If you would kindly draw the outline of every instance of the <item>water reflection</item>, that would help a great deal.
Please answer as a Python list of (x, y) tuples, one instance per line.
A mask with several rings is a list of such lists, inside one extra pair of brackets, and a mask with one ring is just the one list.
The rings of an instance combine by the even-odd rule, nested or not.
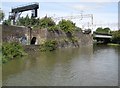
[(69, 49), (71, 48), (65, 49), (60, 49), (53, 52), (38, 53), (32, 52), (31, 52), (29, 56), (22, 58), (14, 60), (8, 63), (3, 65), (3, 85), (7, 85), (12, 86), (16, 85), (19, 86), (19, 85), (32, 86), (112, 86), (116, 86), (118, 81), (118, 71), (117, 73), (118, 65), (118, 53), (117, 48), (113, 47), (103, 46), (96, 46), (94, 47), (89, 47), (75, 48)]

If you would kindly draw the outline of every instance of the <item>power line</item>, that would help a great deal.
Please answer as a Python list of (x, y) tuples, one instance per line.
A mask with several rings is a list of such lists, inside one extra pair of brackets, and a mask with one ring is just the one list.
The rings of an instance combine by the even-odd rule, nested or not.
[(93, 14), (84, 14), (80, 13), (82, 14), (78, 15), (67, 16), (55, 17), (55, 15), (51, 17), (55, 22), (59, 21), (63, 19), (69, 19), (70, 20), (75, 19), (79, 19), (81, 21), (85, 18), (90, 18), (90, 22), (86, 22), (89, 23), (88, 26), (89, 28), (91, 26), (93, 30)]

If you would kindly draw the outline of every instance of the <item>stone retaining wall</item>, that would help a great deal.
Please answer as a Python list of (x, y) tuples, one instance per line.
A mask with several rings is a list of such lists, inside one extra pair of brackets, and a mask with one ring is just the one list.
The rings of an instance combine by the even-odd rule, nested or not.
[[(13, 41), (22, 43), (24, 45), (30, 45), (31, 39), (34, 37), (36, 37), (36, 43), (34, 44), (38, 45), (43, 44), (45, 41), (50, 40), (56, 40), (58, 42), (58, 46), (59, 48), (64, 47), (74, 47), (85, 46), (89, 46), (93, 44), (93, 39), (91, 35), (92, 34), (85, 34), (81, 32), (83, 31), (75, 31), (73, 34), (74, 38), (78, 39), (77, 40), (77, 42), (71, 42), (67, 34), (61, 30), (51, 31), (46, 30), (48, 29), (34, 29), (30, 30), (30, 28), (23, 27), (13, 26), (3, 25), (2, 28), (2, 41), (5, 42), (13, 42)], [(21, 40), (24, 39), (24, 41)]]

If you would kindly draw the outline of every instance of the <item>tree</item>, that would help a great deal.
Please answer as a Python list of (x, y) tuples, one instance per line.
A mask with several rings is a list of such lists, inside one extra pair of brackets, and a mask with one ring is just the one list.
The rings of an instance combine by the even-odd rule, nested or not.
[(76, 27), (74, 22), (73, 24), (73, 22), (69, 20), (63, 20), (65, 19), (61, 20), (58, 24), (58, 25), (60, 28), (62, 30), (67, 33), (68, 32), (72, 33), (75, 29)]
[(112, 41), (116, 43), (119, 43), (120, 45), (120, 30), (116, 31), (113, 31), (112, 34), (113, 38), (112, 36)]
[(40, 19), (39, 24), (39, 26), (43, 28), (47, 28), (53, 26), (55, 26), (56, 25), (54, 21), (49, 17), (45, 16), (44, 18)]
[(31, 20), (28, 15), (27, 13), (26, 17), (20, 17), (18, 21), (17, 20), (17, 25), (23, 26), (21, 25), (26, 26), (31, 26)]
[(11, 20), (9, 18), (8, 20), (4, 20), (3, 23), (5, 25), (11, 25)]
[(31, 19), (29, 18), (28, 14), (27, 14), (24, 20), (25, 20), (25, 26), (30, 26)]
[(28, 15), (25, 17), (18, 18), (20, 19), (18, 21), (17, 24), (18, 25), (22, 26), (20, 25), (26, 26), (30, 26), (38, 28), (46, 28), (55, 29), (56, 27), (55, 28), (56, 25), (54, 21), (49, 17), (47, 17), (47, 16), (41, 19), (38, 18), (36, 19), (32, 17), (30, 19)]
[(17, 20), (17, 25), (23, 26), (21, 25), (26, 26), (32, 26), (39, 25), (39, 19), (40, 18), (36, 19), (32, 17), (33, 18), (29, 18), (28, 14), (26, 17), (20, 17), (18, 21)]
[(110, 28), (108, 28), (108, 27), (103, 29), (102, 27), (98, 27), (96, 30), (97, 33), (101, 33), (108, 34), (110, 33)]
[(105, 27), (107, 28), (104, 28), (104, 31), (109, 34), (110, 34), (111, 30), (109, 27)]
[(3, 20), (5, 15), (1, 9), (0, 7), (0, 22)]
[(31, 17), (30, 24), (31, 26), (35, 26), (35, 25), (39, 24), (39, 19), (34, 19), (36, 18)]
[(25, 18), (24, 17), (20, 17), (18, 21), (17, 20), (17, 25), (21, 25), (20, 26), (22, 25), (25, 26)]

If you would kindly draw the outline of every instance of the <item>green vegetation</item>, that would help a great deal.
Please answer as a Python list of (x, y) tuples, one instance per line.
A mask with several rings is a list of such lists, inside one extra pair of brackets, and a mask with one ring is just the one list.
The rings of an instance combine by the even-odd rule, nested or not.
[(9, 18), (8, 20), (4, 20), (3, 23), (5, 25), (11, 25), (11, 20)]
[(26, 17), (23, 17), (19, 18), (18, 22), (17, 20), (17, 25), (22, 26), (33, 26), (33, 27), (39, 23), (39, 17), (38, 19), (32, 18), (30, 18), (27, 14)]
[[(100, 28), (97, 28), (95, 32), (98, 33), (107, 34), (111, 34), (112, 36), (111, 43), (117, 44), (120, 44), (120, 30), (116, 31), (111, 31), (111, 29), (107, 27), (108, 28), (104, 28), (98, 27)], [(94, 34), (93, 35), (94, 37)], [(110, 43), (110, 45), (111, 45), (111, 44)], [(112, 45), (113, 45), (114, 44), (112, 44)]]
[(37, 19), (33, 18), (29, 18), (28, 14), (25, 18), (23, 17), (21, 17), (17, 23), (17, 25), (22, 26), (22, 25), (25, 26), (30, 26), (34, 28), (32, 29), (40, 28), (38, 29), (47, 28), (49, 30), (54, 30), (58, 29), (58, 27), (52, 19), (52, 18), (45, 16), (46, 17), (39, 19), (38, 17)]
[(0, 22), (4, 19), (5, 15), (3, 11), (2, 11), (0, 7)]
[[(59, 22), (57, 26), (56, 24), (52, 18), (50, 17), (48, 17), (46, 16), (40, 19), (41, 18), (34, 19), (36, 18), (31, 17), (31, 19), (27, 14), (26, 17), (20, 17), (19, 20), (18, 20), (16, 25), (21, 26), (29, 26), (34, 28), (32, 29), (39, 29), (46, 28), (51, 31), (57, 30), (60, 29), (64, 31), (65, 33), (70, 32), (71, 33), (76, 30), (78, 31), (82, 29), (80, 28), (75, 26), (75, 23), (71, 22), (73, 21), (68, 20), (64, 20), (64, 19)], [(3, 24), (11, 25), (11, 24), (10, 20), (11, 21), (9, 18), (8, 20), (4, 20)]]
[(72, 41), (73, 43), (78, 42), (78, 39), (76, 37), (72, 37), (71, 39), (71, 43)]
[(17, 57), (22, 57), (23, 55), (27, 55), (26, 54), (23, 49), (21, 45), (17, 43), (13, 42), (11, 43), (3, 43), (2, 48), (2, 62), (5, 63), (10, 60), (15, 59)]
[(76, 26), (75, 27), (75, 23), (73, 23), (73, 22), (69, 20), (63, 20), (65, 19), (61, 20), (58, 24), (58, 25), (60, 28), (62, 30), (66, 33), (70, 32), (71, 33), (75, 30)]
[(39, 26), (43, 28), (47, 28), (53, 26), (55, 26), (56, 25), (54, 21), (50, 18), (46, 16), (44, 18), (40, 19), (40, 21)]
[(120, 44), (109, 43), (106, 45), (113, 46), (120, 46)]
[(96, 30), (96, 33), (99, 33), (110, 34), (111, 32), (110, 28), (107, 27), (107, 28), (98, 27)]
[(51, 31), (58, 30), (58, 27), (52, 19), (52, 18), (46, 16), (38, 21), (41, 22), (39, 24), (39, 28), (46, 28)]
[(45, 43), (40, 46), (40, 51), (51, 51), (56, 50), (57, 46), (57, 41), (55, 40), (47, 40)]
[(26, 26), (32, 26), (34, 28), (49, 28), (49, 29), (53, 28), (54, 29), (56, 25), (54, 21), (49, 17), (45, 16), (46, 17), (39, 19), (38, 17), (37, 19), (33, 18), (29, 18), (28, 14), (25, 18), (23, 17), (22, 17), (18, 20), (17, 25), (23, 26), (21, 25)]
[(17, 20), (17, 25), (19, 25), (22, 26), (20, 25), (26, 26), (30, 26), (30, 24), (33, 19), (30, 19), (28, 15), (27, 14), (25, 18), (21, 17), (19, 20), (18, 22)]
[(0, 43), (0, 65), (2, 65), (2, 45)]
[(81, 31), (82, 33), (82, 28), (80, 28), (76, 26), (75, 31)]
[(120, 30), (116, 31), (112, 31), (112, 37), (113, 35), (112, 40), (113, 43), (117, 43), (120, 44)]

